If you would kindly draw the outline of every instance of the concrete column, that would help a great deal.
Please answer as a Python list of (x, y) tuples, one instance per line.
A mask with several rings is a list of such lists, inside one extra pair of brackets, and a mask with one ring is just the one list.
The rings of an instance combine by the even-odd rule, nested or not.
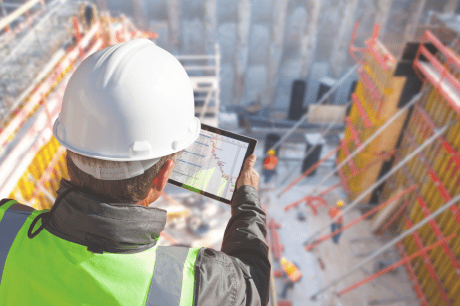
[(340, 77), (343, 70), (346, 59), (347, 59), (351, 33), (354, 25), (355, 19), (355, 12), (358, 4), (358, 0), (349, 0), (346, 5), (344, 11), (344, 15), (339, 28), (339, 32), (336, 38), (332, 38), (335, 40), (332, 51), (331, 58), (331, 71), (335, 77)]
[(308, 2), (307, 11), (308, 17), (305, 29), (304, 34), (301, 39), (301, 54), (302, 58), (300, 74), (300, 78), (306, 78), (309, 72), (315, 56), (317, 45), (317, 37), (318, 31), (319, 15), (321, 10), (322, 4), (325, 2), (321, 0), (311, 0)]
[(215, 37), (217, 26), (217, 5), (216, 0), (206, 0), (205, 3), (205, 15), (204, 26), (206, 34), (206, 50), (213, 50), (214, 46), (214, 44), (216, 41), (216, 37)]
[(136, 26), (140, 29), (147, 29), (147, 24), (145, 14), (145, 8), (144, 8), (142, 0), (131, 0), (133, 7), (133, 11), (134, 19)]
[(455, 13), (456, 9), (458, 6), (459, 0), (448, 0), (444, 7), (443, 11), (444, 13), (453, 14)]
[(380, 24), (380, 35), (384, 37), (385, 33), (386, 25), (388, 20), (389, 14), (393, 1), (394, 0), (381, 0), (377, 2), (376, 3), (376, 7), (377, 13), (375, 18), (375, 22), (376, 24)]
[(169, 20), (168, 18), (169, 28), (169, 43), (171, 47), (171, 51), (177, 54), (179, 51), (181, 46), (180, 41), (181, 43), (181, 37), (180, 37), (182, 21), (181, 18), (181, 13), (180, 0), (168, 0), (168, 12)]
[(411, 14), (408, 21), (404, 34), (404, 42), (403, 46), (404, 46), (406, 41), (407, 42), (413, 40), (417, 30), (420, 20), (422, 14), (427, 0), (417, 0), (419, 1), (414, 1), (411, 8)]
[(274, 101), (277, 83), (277, 77), (279, 70), (280, 62), (282, 57), (284, 41), (284, 38), (288, 0), (277, 0), (273, 2), (273, 22), (271, 43), (269, 49), (268, 78), (267, 76), (268, 92), (268, 97), (269, 104), (272, 104)]
[(108, 5), (108, 4), (107, 0), (97, 0), (96, 2), (98, 10), (100, 11), (109, 10)]
[(238, 10), (237, 33), (237, 42), (235, 64), (235, 89), (234, 102), (236, 105), (240, 105), (244, 92), (245, 72), (246, 73), (248, 61), (248, 37), (251, 21), (251, 5), (250, 0), (238, 0)]

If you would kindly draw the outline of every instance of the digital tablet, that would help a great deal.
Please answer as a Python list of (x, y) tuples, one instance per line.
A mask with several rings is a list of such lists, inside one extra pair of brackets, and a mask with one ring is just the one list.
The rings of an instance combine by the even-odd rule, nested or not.
[(176, 164), (168, 181), (169, 183), (220, 201), (229, 204), (232, 202), (237, 180), (240, 174), (245, 159), (254, 152), (257, 140), (203, 124), (201, 124), (201, 130), (199, 136), (195, 142), (187, 148), (178, 156)]

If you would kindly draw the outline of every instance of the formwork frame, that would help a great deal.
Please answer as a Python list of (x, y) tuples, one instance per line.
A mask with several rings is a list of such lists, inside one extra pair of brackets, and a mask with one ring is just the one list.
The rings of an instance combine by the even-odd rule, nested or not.
[[(432, 261), (426, 250), (421, 253), (424, 263), (431, 277), (435, 282), (439, 293), (443, 301), (448, 305), (452, 305), (450, 300), (440, 278)], [(425, 246), (418, 232), (414, 230), (411, 234), (416, 243), (418, 251), (425, 249)], [(410, 230), (414, 226), (413, 222), (404, 214), (405, 223), (406, 221), (406, 225)]]
[(409, 256), (403, 256), (403, 259), (402, 259), (379, 271), (359, 281), (354, 284), (347, 287), (341, 291), (336, 295), (341, 296), (376, 278), (381, 276), (402, 265), (406, 265), (413, 259), (418, 256), (423, 256), (427, 252), (440, 245), (448, 241), (458, 234), (454, 233), (449, 236), (442, 239), (432, 244), (421, 249), (415, 253)]
[[(444, 251), (449, 258), (453, 267), (458, 275), (460, 271), (460, 263), (449, 244), (445, 243), (442, 243), (442, 247)], [(408, 205), (411, 201), (406, 201), (383, 227), (378, 234), (380, 235), (393, 223), (402, 216), (405, 216), (405, 212)], [(414, 194), (415, 196), (410, 200), (415, 200), (416, 205), (418, 205), (426, 218), (430, 216), (431, 212), (424, 198), (420, 194), (417, 189)], [(441, 240), (445, 238), (445, 236), (442, 231), (441, 228), (436, 220), (431, 220), (429, 224), (435, 235), (438, 240)], [(405, 176), (408, 181), (412, 184), (416, 183), (415, 182), (406, 166), (401, 167), (401, 175)], [(397, 153), (396, 156), (396, 160), (398, 163), (401, 159)]]
[(397, 201), (411, 192), (415, 190), (418, 186), (415, 184), (404, 190), (400, 192), (390, 199), (378, 205), (359, 217), (345, 225), (341, 228), (329, 234), (324, 235), (310, 244), (309, 244), (304, 248), (309, 251), (318, 245), (327, 240), (331, 238), (337, 234), (342, 232), (350, 228), (360, 222), (364, 220), (385, 207), (392, 203)]
[[(67, 173), (64, 160), (64, 150), (52, 137), (52, 124), (59, 113), (64, 90), (69, 77), (79, 62), (92, 53), (113, 42), (109, 37), (128, 40), (140, 37), (154, 38), (154, 34), (147, 32), (139, 32), (126, 17), (118, 18), (116, 22), (120, 23), (119, 28), (102, 27), (103, 19), (110, 20), (110, 16), (104, 16), (84, 33), (81, 32), (83, 28), (75, 16), (73, 20), (76, 42), (74, 46), (63, 54), (50, 68), (46, 67), (46, 77), (36, 85), (35, 89), (23, 104), (12, 110), (13, 117), (4, 128), (0, 130), (0, 142), (4, 147), (14, 139), (17, 133), (30, 118), (34, 117), (35, 122), (15, 146), (12, 151), (0, 165), (3, 173), (10, 173), (6, 181), (0, 184), (0, 192), (5, 197), (14, 197), (25, 200), (23, 202), (39, 209), (49, 208), (53, 202), (43, 196), (42, 185), (54, 194), (58, 187), (58, 182), (61, 177), (66, 177)], [(33, 180), (29, 180), (29, 173), (33, 175)], [(17, 156), (22, 156), (21, 160), (17, 160)]]
[[(40, 4), (42, 9), (43, 9), (45, 5), (44, 0), (29, 0), (4, 18), (0, 20), (0, 33), (3, 29), (7, 34), (10, 30), (10, 25), (17, 19), (23, 15), (26, 15), (27, 18), (29, 18), (29, 11), (34, 8), (37, 4)], [(21, 23), (18, 27), (22, 28)], [(30, 20), (25, 19), (28, 23)]]
[[(413, 160), (402, 168), (395, 176), (404, 177), (403, 181), (419, 184), (423, 187), (415, 193), (397, 210), (380, 231), (381, 234), (399, 219), (398, 230), (410, 229), (416, 223), (429, 218), (430, 222), (419, 231), (414, 233), (397, 246), (405, 257), (405, 248), (409, 254), (416, 252), (437, 240), (441, 241), (453, 233), (457, 233), (460, 228), (460, 210), (457, 204), (449, 207), (450, 212), (446, 212), (435, 219), (431, 218), (433, 211), (443, 203), (448, 203), (460, 193), (460, 136), (458, 132), (460, 125), (460, 57), (447, 47), (443, 45), (437, 37), (426, 30), (412, 66), (424, 83), (424, 94), (420, 102), (414, 105), (412, 115), (401, 137), (400, 148), (396, 155), (397, 162), (426, 139), (438, 131), (438, 127), (448, 124), (450, 127), (446, 134), (441, 136), (424, 150), (419, 152)], [(460, 265), (458, 257), (460, 255), (459, 238), (456, 237), (448, 243), (445, 241), (428, 253), (422, 251), (422, 260), (412, 261), (414, 267), (406, 266), (414, 284), (414, 288), (423, 304), (449, 305), (453, 304), (460, 291)]]
[(447, 203), (438, 208), (431, 216), (422, 220), (416, 224), (411, 228), (404, 231), (390, 241), (382, 247), (374, 252), (366, 258), (356, 265), (338, 277), (333, 280), (323, 287), (314, 293), (311, 297), (312, 300), (314, 300), (321, 294), (325, 292), (342, 281), (346, 278), (351, 275), (365, 265), (373, 260), (378, 256), (387, 250), (391, 248), (415, 231), (419, 229), (427, 223), (441, 214), (447, 210), (450, 206), (455, 205), (460, 201), (460, 194)]

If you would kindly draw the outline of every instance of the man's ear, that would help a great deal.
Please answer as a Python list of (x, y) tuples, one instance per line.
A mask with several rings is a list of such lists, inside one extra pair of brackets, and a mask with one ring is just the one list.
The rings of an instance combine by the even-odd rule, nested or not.
[(160, 192), (162, 192), (170, 176), (175, 165), (175, 163), (172, 159), (168, 159), (164, 164), (157, 175), (155, 177), (153, 181), (153, 185), (152, 188)]

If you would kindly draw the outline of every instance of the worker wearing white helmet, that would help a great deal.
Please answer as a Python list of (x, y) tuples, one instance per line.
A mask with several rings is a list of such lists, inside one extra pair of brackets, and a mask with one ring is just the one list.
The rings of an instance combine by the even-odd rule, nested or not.
[(38, 211), (9, 199), (0, 201), (0, 232), (8, 234), (0, 236), (0, 299), (3, 305), (217, 305), (230, 304), (267, 305), (270, 266), (266, 238), (265, 218), (257, 192), (259, 176), (254, 169), (255, 156), (251, 155), (245, 162), (232, 205), (232, 217), (225, 232), (221, 252), (207, 248), (167, 247), (157, 245), (157, 241), (166, 223), (166, 211), (148, 206), (159, 198), (172, 171), (178, 154), (194, 142), (200, 131), (200, 122), (194, 115), (194, 98), (191, 83), (183, 67), (172, 55), (146, 39), (138, 39), (99, 50), (83, 61), (70, 78), (65, 91), (61, 112), (53, 127), (54, 136), (67, 150), (66, 160), (70, 181), (62, 179), (57, 199), (51, 211)]

